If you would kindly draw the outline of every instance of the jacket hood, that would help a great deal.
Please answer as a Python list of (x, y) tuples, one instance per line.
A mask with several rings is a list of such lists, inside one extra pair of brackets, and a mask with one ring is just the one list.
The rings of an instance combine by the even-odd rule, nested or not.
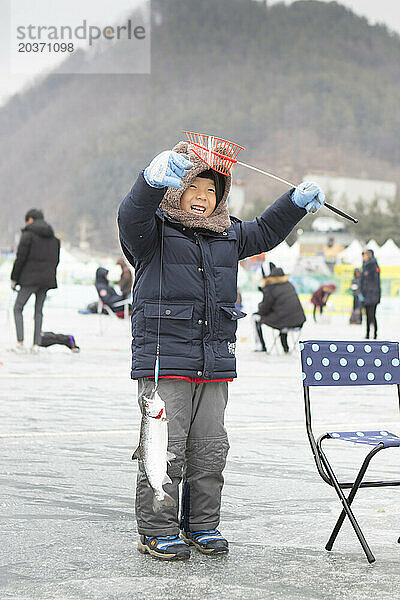
[(187, 172), (182, 181), (183, 185), (182, 189), (173, 188), (169, 187), (166, 192), (160, 205), (163, 210), (167, 212), (169, 216), (188, 227), (193, 228), (205, 229), (220, 233), (230, 227), (231, 223), (227, 204), (227, 200), (231, 186), (231, 175), (223, 176), (225, 179), (225, 189), (222, 197), (211, 215), (206, 218), (183, 211), (180, 207), (180, 200), (182, 195), (189, 187), (192, 182), (198, 174), (209, 169), (209, 168), (191, 149), (188, 142), (181, 141), (172, 149), (176, 152), (187, 155), (194, 166)]
[(29, 231), (34, 233), (44, 238), (49, 238), (54, 236), (54, 231), (52, 227), (48, 223), (41, 219), (37, 219), (23, 228), (22, 231)]
[(282, 274), (282, 275), (269, 276), (263, 279), (261, 287), (263, 287), (262, 288), (268, 285), (272, 285), (276, 284), (285, 283), (290, 280), (290, 276)]
[[(270, 285), (287, 282), (291, 276), (285, 274), (282, 268), (276, 267), (274, 263), (270, 262), (269, 265), (270, 271), (269, 275), (262, 280), (261, 288), (267, 286), (265, 285)], [(262, 269), (262, 273), (264, 274), (264, 269)]]
[(96, 271), (96, 284), (102, 283), (107, 284), (108, 284), (107, 276), (109, 271), (108, 270), (108, 269), (101, 267), (99, 267)]

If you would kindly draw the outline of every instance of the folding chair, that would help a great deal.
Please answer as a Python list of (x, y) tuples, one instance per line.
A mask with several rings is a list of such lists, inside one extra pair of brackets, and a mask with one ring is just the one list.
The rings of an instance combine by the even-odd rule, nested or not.
[[(131, 302), (129, 298), (113, 303), (112, 307), (122, 307), (124, 314), (124, 319), (127, 319), (129, 316), (129, 309)], [(112, 315), (119, 319), (117, 314), (114, 312), (110, 306), (105, 304), (99, 296), (98, 307), (98, 311), (97, 309), (98, 314), (104, 314), (103, 311), (104, 309), (108, 315)]]
[[(333, 431), (321, 434), (316, 441), (312, 428), (310, 397), (310, 387), (324, 386), (396, 385), (400, 407), (400, 387), (399, 346), (398, 342), (383, 342), (325, 341), (314, 340), (300, 342), (302, 373), (307, 433), (318, 471), (323, 480), (334, 488), (342, 504), (343, 508), (325, 548), (330, 551), (347, 515), (369, 562), (374, 562), (375, 558), (350, 507), (359, 488), (366, 487), (400, 486), (400, 480), (365, 481), (364, 476), (372, 458), (383, 449), (400, 446), (400, 437), (378, 427), (372, 431), (357, 430), (353, 431)], [(353, 482), (342, 482), (338, 480), (322, 446), (324, 440), (338, 440), (373, 446), (365, 458), (357, 475)], [(350, 489), (347, 498), (342, 489)]]
[(278, 350), (280, 342), (280, 333), (286, 333), (288, 337), (288, 342), (289, 350), (288, 354), (292, 354), (299, 340), (301, 333), (302, 327), (287, 327), (280, 330), (273, 329), (273, 338), (272, 343), (267, 352), (269, 355), (275, 347), (278, 353)]
[[(114, 316), (116, 319), (121, 320), (116, 313), (112, 310), (110, 306), (106, 305), (102, 300), (100, 296), (99, 296), (97, 312), (101, 318), (99, 320), (99, 333), (101, 336), (104, 332), (103, 320), (103, 316)], [(113, 306), (119, 306), (123, 307), (124, 314), (123, 321), (129, 320), (129, 309), (131, 302), (129, 298), (123, 300), (113, 304)]]

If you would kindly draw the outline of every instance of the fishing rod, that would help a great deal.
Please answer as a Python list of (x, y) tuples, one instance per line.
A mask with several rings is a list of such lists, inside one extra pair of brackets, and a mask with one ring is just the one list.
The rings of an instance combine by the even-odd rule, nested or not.
[[(187, 131), (183, 131), (186, 135), (189, 143), (194, 153), (212, 169), (224, 175), (228, 175), (234, 163), (255, 171), (279, 181), (304, 193), (298, 186), (284, 179), (266, 171), (243, 162), (237, 160), (237, 155), (245, 148), (233, 142), (209, 135), (196, 133)], [(345, 218), (354, 223), (358, 223), (357, 219), (330, 204), (325, 202), (324, 206), (333, 212)]]

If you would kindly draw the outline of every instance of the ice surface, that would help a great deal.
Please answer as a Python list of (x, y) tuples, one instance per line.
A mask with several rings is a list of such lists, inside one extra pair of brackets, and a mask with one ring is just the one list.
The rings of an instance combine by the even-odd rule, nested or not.
[[(341, 532), (331, 554), (323, 549), (341, 507), (332, 489), (318, 477), (305, 433), (299, 355), (252, 353), (248, 318), (241, 325), (238, 337), (239, 379), (231, 385), (227, 424), (231, 447), (225, 477), (221, 530), (230, 539), (230, 555), (212, 559), (193, 552), (189, 562), (163, 564), (137, 552), (133, 504), (136, 464), (129, 460), (138, 436), (139, 412), (136, 402), (136, 384), (129, 379), (130, 325), (108, 316), (78, 314), (49, 303), (45, 308), (44, 330), (74, 334), (82, 350), (78, 356), (61, 347), (43, 349), (39, 355), (16, 356), (5, 351), (14, 341), (13, 323), (6, 310), (0, 311), (0, 388), (1, 410), (0, 428), (1, 496), (1, 599), (35, 600), (104, 599), (132, 600), (137, 598), (215, 600), (252, 599), (383, 599), (399, 597), (399, 489), (361, 490), (353, 507), (378, 562), (369, 567), (357, 539), (347, 524)], [(346, 425), (378, 425), (400, 434), (394, 387), (335, 391), (324, 388), (315, 406), (316, 429), (321, 431)], [(333, 317), (316, 326), (310, 320), (304, 328), (303, 339), (362, 339), (363, 327), (347, 325), (347, 317)], [(399, 478), (399, 450), (390, 448), (376, 457), (374, 471), (388, 477)], [(344, 478), (353, 475), (346, 443), (338, 444), (332, 454), (334, 463)], [(400, 318), (383, 317), (380, 329), (383, 339), (398, 339)], [(32, 310), (27, 306), (25, 318), (27, 341), (32, 337)], [(356, 466), (366, 451), (357, 447), (350, 452)]]

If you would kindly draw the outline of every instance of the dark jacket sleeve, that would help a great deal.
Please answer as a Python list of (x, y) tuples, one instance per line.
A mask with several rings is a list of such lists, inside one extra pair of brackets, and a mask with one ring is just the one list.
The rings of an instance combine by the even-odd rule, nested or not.
[(285, 239), (293, 228), (307, 213), (305, 209), (297, 207), (292, 201), (290, 197), (293, 189), (288, 192), (279, 198), (258, 217), (251, 222), (243, 222), (239, 224), (239, 260), (267, 251), (272, 249)]
[(165, 193), (166, 188), (157, 189), (148, 185), (143, 176), (143, 172), (141, 172), (138, 177), (132, 188), (122, 202), (119, 208), (117, 220), (121, 245), (128, 260), (142, 260), (152, 255), (158, 244), (158, 232), (155, 217), (155, 213)]
[(24, 231), (21, 236), (17, 251), (16, 257), (11, 274), (11, 280), (18, 283), (23, 268), (28, 258), (31, 246), (32, 240), (32, 235), (29, 231)]
[(59, 264), (60, 258), (60, 248), (61, 242), (60, 244), (60, 239), (56, 238), (57, 242), (57, 250), (56, 265), (55, 264), (56, 268)]
[(270, 286), (266, 286), (263, 290), (263, 300), (259, 303), (258, 308), (258, 314), (262, 316), (265, 316), (270, 313), (273, 307), (274, 301), (273, 295), (272, 295)]

